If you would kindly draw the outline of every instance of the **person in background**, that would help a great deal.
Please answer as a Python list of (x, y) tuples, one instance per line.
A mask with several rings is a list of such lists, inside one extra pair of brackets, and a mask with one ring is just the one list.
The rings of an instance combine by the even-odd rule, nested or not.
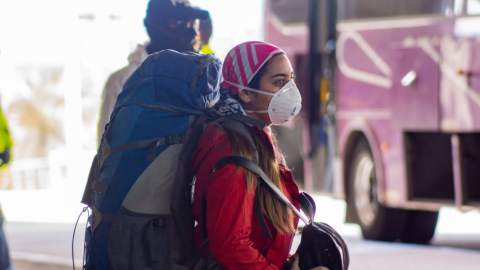
[[(0, 169), (4, 169), (8, 165), (10, 161), (10, 154), (13, 144), (8, 127), (6, 120), (0, 107)], [(4, 218), (3, 212), (0, 205), (0, 270), (13, 270), (11, 263), (9, 255), (9, 251), (5, 235), (3, 228)]]
[[(108, 122), (116, 102), (118, 94), (120, 93), (125, 82), (130, 76), (141, 64), (146, 59), (148, 55), (162, 50), (169, 49), (181, 52), (198, 52), (201, 46), (209, 48), (208, 41), (212, 32), (212, 23), (208, 11), (195, 8), (190, 5), (189, 1), (185, 0), (150, 0), (148, 5), (144, 22), (145, 28), (151, 40), (143, 45), (138, 45), (136, 50), (128, 57), (129, 65), (114, 73), (110, 76), (106, 83), (103, 93), (98, 130), (98, 142), (100, 143), (105, 127)], [(198, 37), (195, 27), (195, 22), (198, 18), (200, 21), (201, 35), (205, 36)], [(212, 50), (208, 49), (208, 53)]]
[(206, 54), (215, 54), (212, 50), (209, 45), (209, 41), (212, 34), (212, 30), (213, 28), (211, 19), (209, 18), (210, 19), (200, 21), (199, 28), (200, 42), (201, 50), (200, 48), (201, 53)]
[(10, 155), (13, 144), (9, 131), (8, 125), (6, 120), (0, 107), (0, 168), (4, 168), (7, 166), (10, 161)]

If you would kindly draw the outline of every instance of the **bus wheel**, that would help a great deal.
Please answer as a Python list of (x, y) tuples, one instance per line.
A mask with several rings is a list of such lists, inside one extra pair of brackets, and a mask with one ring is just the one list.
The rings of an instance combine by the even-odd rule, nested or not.
[(364, 239), (386, 241), (394, 241), (400, 238), (403, 234), (407, 211), (400, 209), (387, 208), (381, 205), (378, 200), (377, 185), (377, 180), (375, 168), (375, 163), (369, 146), (366, 140), (364, 139), (357, 144), (353, 154), (353, 161), (350, 168), (348, 186), (349, 190), (348, 195), (348, 203), (353, 205), (354, 212), (357, 222), (360, 225)]
[(413, 210), (408, 211), (408, 215), (403, 236), (401, 238), (402, 241), (408, 243), (426, 244), (433, 238), (438, 218), (439, 212)]

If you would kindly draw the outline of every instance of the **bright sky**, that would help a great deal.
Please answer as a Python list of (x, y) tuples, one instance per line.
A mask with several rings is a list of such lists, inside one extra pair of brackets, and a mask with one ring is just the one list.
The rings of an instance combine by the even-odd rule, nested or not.
[[(28, 0), (16, 1), (0, 0), (0, 85), (1, 105), (9, 120), (10, 128), (13, 132), (14, 140), (20, 141), (28, 137), (28, 131), (18, 126), (13, 115), (8, 115), (9, 105), (18, 100), (32, 100), (34, 94), (25, 81), (25, 75), (32, 81), (41, 83), (40, 71), (56, 68), (64, 71), (58, 87), (48, 88), (59, 96), (66, 94), (72, 97), (65, 99), (66, 105), (65, 116), (58, 116), (64, 119), (66, 137), (70, 138), (75, 135), (70, 141), (80, 142), (76, 149), (83, 144), (83, 149), (94, 150), (96, 144), (97, 118), (104, 84), (110, 74), (128, 64), (128, 55), (139, 45), (149, 40), (143, 24), (148, 0)], [(213, 22), (213, 35), (210, 41), (211, 47), (222, 61), (228, 52), (235, 45), (245, 41), (262, 39), (264, 0), (191, 0), (191, 4), (209, 11)], [(94, 118), (85, 118), (85, 112)], [(82, 126), (82, 112), (84, 113)]]
[[(105, 54), (113, 56), (105, 59), (112, 61), (117, 61), (113, 55), (129, 49), (127, 45), (133, 48), (135, 43), (144, 42), (147, 38), (143, 25), (143, 21), (148, 0), (85, 0), (76, 2), (60, 0), (25, 0), (23, 1), (0, 1), (0, 48), (5, 56), (15, 63), (25, 62), (39, 64), (49, 63), (54, 64), (62, 63), (66, 55), (70, 54), (75, 43), (80, 43), (86, 50), (95, 47), (97, 52), (89, 52), (96, 55)], [(221, 56), (231, 46), (248, 39), (260, 39), (262, 35), (263, 1), (255, 0), (191, 0), (191, 4), (209, 10), (214, 24), (214, 34), (211, 41), (214, 48)], [(127, 56), (120, 56), (124, 62)], [(84, 20), (78, 20), (79, 14)]]
[[(4, 99), (11, 100), (11, 95), (28, 97), (28, 89), (12, 74), (15, 67), (61, 66), (72, 60), (81, 61), (83, 67), (108, 72), (118, 69), (127, 64), (128, 54), (135, 48), (136, 44), (143, 43), (148, 40), (143, 24), (143, 20), (148, 0), (83, 0), (79, 1), (51, 0), (25, 0), (21, 1), (0, 1), (0, 87), (22, 89), (13, 93), (2, 93)], [(192, 5), (209, 10), (214, 24), (214, 31), (211, 41), (211, 47), (222, 60), (230, 48), (237, 44), (247, 40), (255, 40), (262, 39), (263, 17), (263, 9), (264, 1), (258, 0), (191, 0)], [(101, 89), (97, 89), (100, 94)]]

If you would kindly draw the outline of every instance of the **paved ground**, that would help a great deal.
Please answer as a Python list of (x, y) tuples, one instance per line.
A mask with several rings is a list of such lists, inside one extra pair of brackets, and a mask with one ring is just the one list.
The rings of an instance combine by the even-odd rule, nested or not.
[[(72, 240), (74, 224), (60, 224), (38, 223), (12, 222), (5, 224), (5, 229), (8, 239), (11, 252), (11, 257), (18, 260), (41, 262), (62, 265), (70, 265), (70, 270), (72, 263)], [(81, 267), (83, 252), (83, 234), (85, 224), (80, 224), (76, 233), (75, 246), (75, 264)], [(22, 270), (17, 267), (14, 268), (17, 270)]]
[[(476, 270), (480, 269), (478, 265), (480, 261), (480, 235), (461, 235), (437, 234), (431, 246), (411, 245), (399, 243), (383, 243), (362, 240), (359, 234), (347, 234), (345, 238), (349, 247), (351, 256), (351, 265), (350, 270), (402, 270), (407, 269), (411, 270), (442, 269)], [(71, 240), (73, 228), (73, 224), (18, 223), (10, 222), (5, 228), (7, 233), (12, 255), (15, 259), (14, 264), (16, 270), (41, 270), (46, 269), (57, 270), (72, 269), (71, 258)], [(80, 269), (82, 255), (83, 231), (79, 229), (75, 243), (75, 254), (77, 269)], [(299, 240), (298, 236), (293, 245), (297, 245)]]
[[(460, 270), (476, 270), (480, 269), (479, 265), (480, 259), (480, 236), (476, 235), (437, 235), (431, 246), (427, 246), (398, 243), (387, 243), (361, 240), (360, 236), (351, 236), (345, 237), (350, 254), (351, 262), (349, 270), (433, 270), (449, 270), (453, 269)], [(477, 249), (463, 249), (458, 247), (466, 247), (466, 246)]]
[[(13, 260), (14, 270), (72, 270), (72, 266), (58, 265), (51, 264), (45, 263), (32, 262), (23, 260)], [(77, 267), (76, 269), (81, 269), (81, 267)]]
[[(342, 224), (345, 213), (345, 202), (322, 196), (314, 196), (317, 207), (316, 220), (327, 222), (339, 231), (346, 240), (350, 250), (351, 258), (351, 270), (431, 270), (455, 269), (462, 270), (479, 270), (480, 254), (480, 212), (476, 211), (462, 213), (452, 208), (445, 208), (441, 210), (435, 238), (431, 246), (409, 245), (398, 243), (385, 243), (366, 241), (362, 240), (358, 226)], [(58, 204), (58, 194), (50, 191), (40, 192), (3, 192), (0, 197), (9, 221), (5, 224), (5, 228), (16, 270), (39, 270), (48, 269), (55, 270), (72, 269), (71, 251), (72, 235), (75, 221), (81, 208), (76, 197), (68, 194), (62, 194), (62, 204)], [(75, 242), (75, 263), (81, 270), (84, 226), (86, 217), (83, 216), (77, 230)], [(25, 204), (24, 201), (36, 201), (44, 204)], [(299, 236), (294, 243), (298, 244)]]

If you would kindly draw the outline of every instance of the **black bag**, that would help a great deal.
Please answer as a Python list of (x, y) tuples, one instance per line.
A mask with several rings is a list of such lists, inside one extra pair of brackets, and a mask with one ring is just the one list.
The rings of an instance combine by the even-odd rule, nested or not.
[[(326, 267), (330, 270), (347, 270), (349, 265), (349, 255), (347, 246), (342, 238), (332, 227), (325, 223), (319, 222), (312, 222), (305, 226), (302, 233), (301, 242), (297, 249), (296, 254), (298, 254), (300, 259), (299, 264), (300, 269), (311, 269), (320, 266)], [(298, 200), (301, 205), (302, 211), (307, 214), (310, 220), (313, 221), (316, 210), (315, 202), (313, 200), (307, 193), (301, 193)]]
[[(305, 270), (314, 268), (320, 266), (326, 267), (330, 270), (347, 270), (349, 265), (349, 254), (346, 244), (340, 235), (331, 227), (328, 224), (320, 222), (313, 222), (316, 209), (315, 203), (311, 196), (306, 193), (302, 192), (298, 198), (302, 211), (309, 217), (307, 218), (301, 214), (289, 200), (285, 196), (256, 163), (246, 158), (238, 156), (229, 156), (221, 159), (216, 165), (214, 169), (218, 169), (228, 164), (240, 166), (254, 173), (303, 221), (307, 224), (303, 231), (301, 241), (296, 253), (300, 258), (299, 265), (300, 269)], [(261, 227), (268, 231), (267, 225), (262, 225), (263, 218), (259, 219)]]

